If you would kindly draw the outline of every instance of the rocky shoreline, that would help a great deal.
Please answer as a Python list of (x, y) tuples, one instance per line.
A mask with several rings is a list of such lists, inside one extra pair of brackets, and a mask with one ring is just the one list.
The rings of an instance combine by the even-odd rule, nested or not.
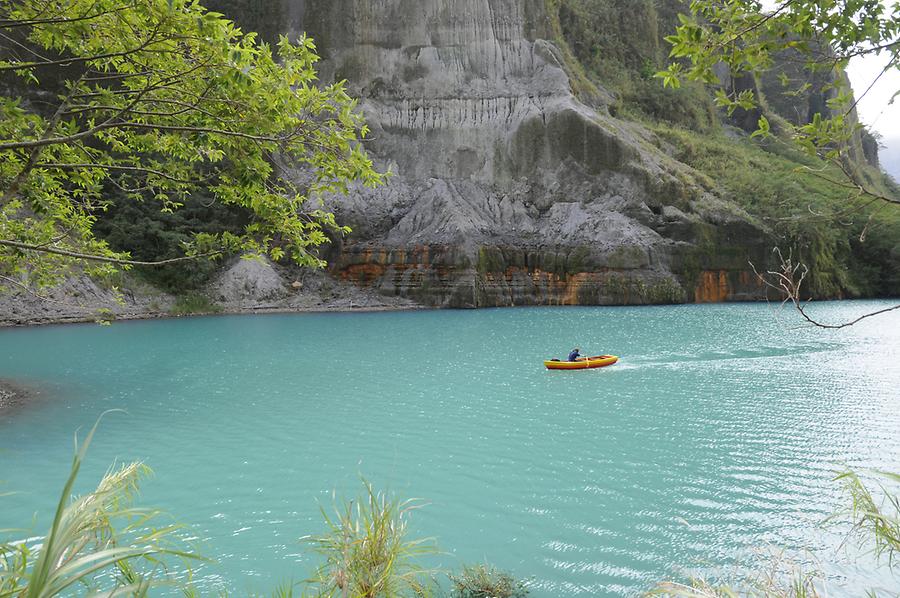
[(260, 306), (255, 308), (223, 309), (212, 311), (200, 311), (187, 314), (175, 314), (167, 312), (137, 312), (119, 315), (111, 319), (102, 314), (96, 315), (86, 314), (82, 316), (77, 315), (54, 317), (50, 316), (31, 319), (0, 319), (0, 329), (73, 324), (95, 324), (132, 321), (174, 319), (188, 317), (263, 314), (318, 313), (357, 313), (407, 311), (433, 309), (426, 306), (415, 305), (411, 306), (402, 305), (366, 306), (325, 305), (314, 308), (295, 308), (276, 306)]
[(116, 290), (84, 276), (71, 277), (58, 286), (38, 292), (18, 289), (0, 293), (0, 327), (13, 327), (77, 323), (156, 319), (200, 315), (225, 314), (387, 311), (418, 309), (427, 307), (409, 299), (382, 295), (372, 289), (363, 289), (349, 282), (337, 280), (320, 271), (307, 271), (275, 264), (265, 259), (234, 259), (208, 284), (194, 293), (180, 297), (163, 292), (136, 279), (129, 279)]
[(34, 393), (27, 389), (7, 380), (0, 379), (0, 415), (23, 405), (32, 397)]

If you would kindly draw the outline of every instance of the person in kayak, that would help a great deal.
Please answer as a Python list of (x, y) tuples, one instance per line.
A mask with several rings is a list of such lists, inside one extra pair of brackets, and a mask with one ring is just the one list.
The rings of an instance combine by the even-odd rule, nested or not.
[(580, 348), (576, 347), (569, 353), (568, 357), (568, 361), (573, 362), (577, 360), (580, 356)]

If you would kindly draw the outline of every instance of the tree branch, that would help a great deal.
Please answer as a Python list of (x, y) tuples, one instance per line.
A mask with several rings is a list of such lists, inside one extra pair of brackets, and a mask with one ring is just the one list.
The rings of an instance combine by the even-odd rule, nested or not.
[(43, 169), (88, 169), (93, 168), (155, 175), (175, 182), (187, 184), (195, 184), (209, 179), (181, 179), (170, 175), (161, 171), (149, 168), (132, 166), (116, 165), (111, 165), (95, 163), (39, 163), (34, 168)]
[(0, 72), (11, 71), (27, 70), (51, 66), (68, 66), (93, 61), (126, 56), (146, 50), (151, 44), (155, 42), (155, 30), (154, 34), (149, 37), (147, 41), (135, 48), (118, 52), (82, 57), (71, 57), (63, 59), (49, 60), (34, 62), (12, 63), (7, 65), (0, 65)]
[[(25, 165), (0, 197), (0, 206), (5, 205), (13, 197), (18, 193), (21, 186), (30, 172), (36, 164), (39, 158), (44, 146), (40, 145), (36, 145), (32, 147)], [(74, 93), (81, 81), (81, 79), (72, 86), (67, 95), (58, 107), (48, 123), (46, 128), (41, 135), (41, 139), (45, 139), (54, 132), (59, 122), (66, 107), (71, 100)], [(86, 75), (83, 73), (82, 78)]]
[(38, 25), (51, 24), (55, 25), (72, 23), (95, 19), (110, 14), (123, 11), (134, 7), (134, 2), (114, 9), (80, 17), (70, 18), (54, 18), (26, 20), (0, 20), (0, 29), (9, 29), (34, 26)]
[(175, 263), (222, 255), (224, 251), (215, 251), (193, 256), (185, 256), (157, 261), (144, 261), (130, 260), (77, 252), (8, 240), (0, 239), (0, 246), (5, 246), (28, 251), (33, 251), (65, 256), (84, 260), (132, 266), (160, 266)]
[[(89, 137), (103, 130), (120, 127), (123, 123), (115, 122), (117, 118), (130, 112), (142, 99), (148, 93), (157, 89), (165, 88), (167, 83), (185, 76), (207, 65), (209, 63), (202, 63), (184, 71), (175, 73), (137, 90), (130, 90), (128, 95), (135, 94), (137, 95), (126, 105), (118, 109), (118, 113), (110, 117), (104, 122), (84, 131), (67, 136), (61, 137), (36, 139), (16, 142), (0, 143), (0, 151), (15, 149), (44, 147), (48, 145), (65, 144)], [(75, 97), (83, 97), (87, 94), (76, 94), (68, 99)], [(223, 134), (228, 134), (224, 131), (217, 131)], [(134, 125), (139, 123), (130, 123)]]
[(840, 329), (854, 325), (865, 319), (900, 309), (900, 304), (887, 308), (873, 312), (867, 313), (851, 321), (835, 325), (822, 323), (810, 317), (805, 311), (803, 305), (796, 301), (793, 301), (796, 308), (806, 321), (817, 327), (827, 329)]
[(807, 266), (799, 262), (794, 262), (789, 254), (786, 259), (777, 246), (773, 251), (778, 255), (780, 262), (780, 271), (768, 271), (764, 274), (760, 273), (752, 262), (749, 263), (760, 282), (769, 288), (779, 291), (784, 297), (782, 305), (790, 302), (807, 322), (817, 327), (825, 329), (840, 329), (855, 325), (865, 319), (900, 309), (900, 304), (865, 314), (851, 321), (838, 324), (829, 324), (821, 322), (813, 318), (806, 312), (805, 307), (810, 301), (801, 301), (800, 291), (804, 280), (809, 271)]
[(265, 135), (258, 135), (224, 129), (205, 127), (200, 127), (173, 125), (163, 125), (150, 123), (130, 122), (116, 123), (117, 128), (146, 129), (173, 132), (198, 133), (205, 133), (242, 138), (255, 141), (262, 142), (283, 143), (300, 135), (292, 133), (276, 137)]
[(846, 116), (850, 115), (851, 113), (864, 98), (868, 94), (881, 78), (886, 73), (894, 66), (894, 60), (889, 60), (887, 65), (882, 70), (873, 80), (863, 93), (856, 96), (853, 103), (847, 109), (844, 114)]

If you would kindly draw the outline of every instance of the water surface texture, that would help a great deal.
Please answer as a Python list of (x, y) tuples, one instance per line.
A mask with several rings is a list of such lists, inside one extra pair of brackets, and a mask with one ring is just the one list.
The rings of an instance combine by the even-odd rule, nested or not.
[[(23, 492), (0, 500), (0, 529), (25, 526), (43, 534), (71, 461), (73, 433), (90, 427), (104, 409), (125, 408), (104, 418), (80, 479), (79, 490), (90, 488), (113, 461), (144, 459), (156, 472), (145, 484), (139, 504), (162, 507), (200, 539), (201, 550), (219, 562), (200, 566), (195, 576), (201, 588), (267, 592), (282, 580), (305, 578), (314, 561), (299, 538), (324, 530), (318, 505), (329, 506), (332, 491), (349, 496), (361, 491), (360, 475), (382, 489), (430, 502), (413, 520), (415, 534), (435, 537), (444, 553), (433, 560), (445, 568), (486, 560), (533, 581), (532, 597), (634, 595), (666, 577), (752, 564), (760, 551), (776, 546), (804, 562), (816, 559), (834, 584), (831, 595), (858, 594), (862, 584), (897, 590), (900, 579), (874, 567), (871, 557), (839, 550), (843, 532), (819, 524), (843, 503), (832, 473), (844, 465), (900, 471), (900, 312), (882, 316), (841, 331), (799, 329), (796, 315), (750, 304), (628, 308), (549, 308), (389, 313), (234, 316), (0, 331), (0, 376), (40, 388), (38, 400), (0, 416), (0, 489)], [(542, 368), (543, 358), (564, 356), (576, 344), (587, 354), (616, 353), (621, 363), (599, 370), (553, 373)], [(839, 320), (890, 305), (884, 301), (818, 304), (814, 313), (824, 319)]]

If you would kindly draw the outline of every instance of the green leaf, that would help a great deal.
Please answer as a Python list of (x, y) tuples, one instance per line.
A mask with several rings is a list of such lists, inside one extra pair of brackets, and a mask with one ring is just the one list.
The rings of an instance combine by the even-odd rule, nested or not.
[(757, 125), (757, 130), (751, 134), (751, 138), (761, 137), (766, 138), (770, 136), (770, 125), (768, 121), (765, 116), (760, 116)]

